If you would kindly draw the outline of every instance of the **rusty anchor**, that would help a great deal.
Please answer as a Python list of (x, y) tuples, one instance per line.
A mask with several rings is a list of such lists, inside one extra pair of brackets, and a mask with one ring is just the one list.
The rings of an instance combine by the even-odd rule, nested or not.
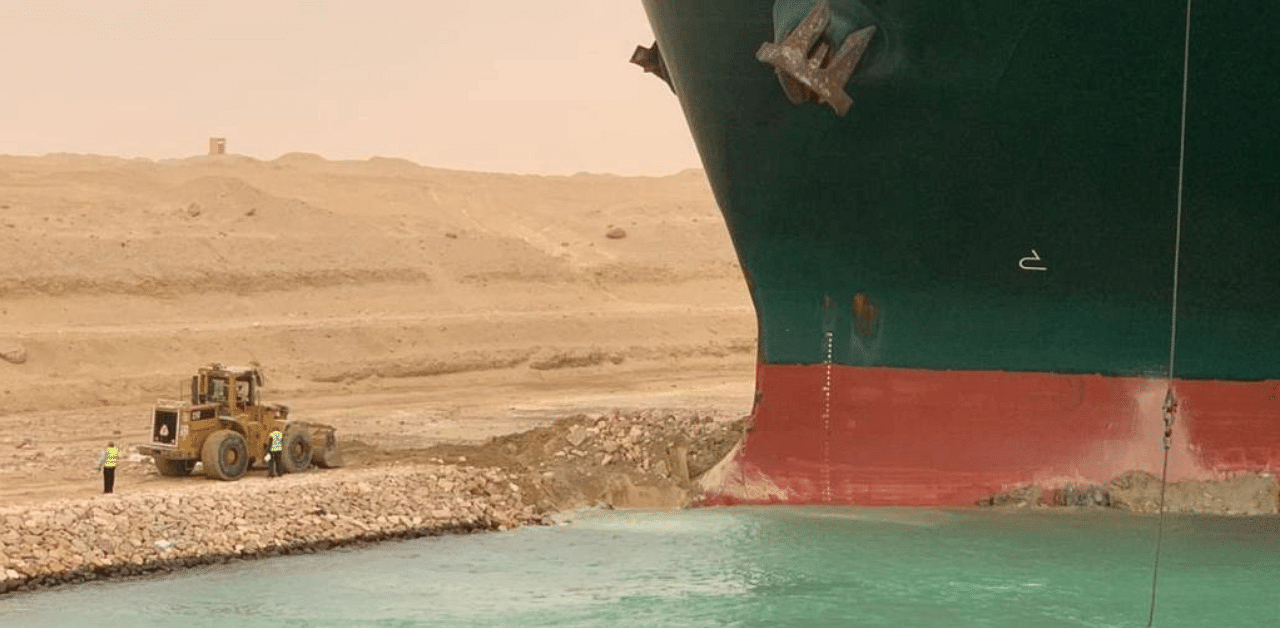
[(877, 29), (874, 25), (865, 27), (849, 34), (834, 54), (829, 57), (830, 47), (826, 41), (819, 43), (831, 19), (829, 0), (823, 0), (779, 43), (764, 42), (756, 54), (757, 59), (774, 66), (780, 82), (790, 101), (799, 104), (814, 98), (831, 106), (837, 115), (844, 116), (853, 104), (852, 98), (845, 92), (844, 88), (865, 52)]
[(664, 60), (658, 47), (656, 40), (651, 47), (637, 46), (629, 62), (639, 66), (647, 73), (651, 73), (666, 82), (674, 94), (674, 87), (669, 76)]

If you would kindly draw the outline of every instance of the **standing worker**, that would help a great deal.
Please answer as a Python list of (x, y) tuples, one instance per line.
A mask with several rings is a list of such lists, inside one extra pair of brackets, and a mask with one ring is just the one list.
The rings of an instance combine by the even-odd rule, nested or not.
[(268, 477), (274, 477), (283, 475), (282, 459), (283, 457), (283, 434), (276, 426), (269, 435), (270, 439), (270, 444), (268, 470)]
[(114, 477), (119, 458), (119, 451), (114, 442), (109, 441), (99, 460), (98, 468), (103, 474), (104, 495), (113, 493)]

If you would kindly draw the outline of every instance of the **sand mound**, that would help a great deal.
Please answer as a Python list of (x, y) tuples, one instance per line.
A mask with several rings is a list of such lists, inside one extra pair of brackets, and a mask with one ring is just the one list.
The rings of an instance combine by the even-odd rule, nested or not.
[(693, 503), (695, 480), (721, 460), (741, 437), (745, 419), (726, 421), (690, 413), (647, 411), (628, 413), (616, 412), (606, 415), (578, 415), (529, 431), (496, 437), (477, 445), (440, 445), (426, 449), (419, 455), (427, 461), (481, 467), (495, 467), (519, 477), (525, 499), (544, 511), (560, 511), (588, 507), (633, 508), (685, 507)]

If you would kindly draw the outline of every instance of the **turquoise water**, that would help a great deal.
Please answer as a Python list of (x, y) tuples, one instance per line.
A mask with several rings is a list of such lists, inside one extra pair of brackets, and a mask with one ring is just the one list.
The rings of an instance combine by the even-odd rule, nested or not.
[[(1155, 517), (1108, 512), (1005, 512), (958, 510), (789, 507), (648, 512), (616, 511), (581, 513), (570, 526), (524, 528), (508, 533), (428, 538), (350, 550), (206, 567), (164, 577), (80, 585), (36, 593), (0, 596), (0, 626), (254, 627), (279, 626), (551, 626), (574, 627), (670, 626), (832, 626), (1135, 627), (1147, 624)], [(1156, 626), (1280, 626), (1280, 518), (1171, 517), (1167, 518)]]

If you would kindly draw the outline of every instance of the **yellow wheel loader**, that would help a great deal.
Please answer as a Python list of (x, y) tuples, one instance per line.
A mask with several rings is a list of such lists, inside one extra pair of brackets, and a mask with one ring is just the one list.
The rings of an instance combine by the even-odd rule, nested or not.
[(200, 369), (190, 382), (190, 399), (158, 400), (152, 415), (151, 444), (137, 447), (140, 454), (151, 456), (159, 472), (166, 476), (190, 475), (199, 461), (206, 477), (231, 481), (243, 477), (256, 462), (263, 461), (268, 452), (271, 432), (278, 428), (284, 433), (282, 466), (287, 473), (302, 471), (314, 464), (325, 468), (341, 466), (333, 428), (329, 426), (289, 420), (287, 406), (262, 403), (258, 397), (265, 378), (258, 366), (238, 367), (214, 363)]

